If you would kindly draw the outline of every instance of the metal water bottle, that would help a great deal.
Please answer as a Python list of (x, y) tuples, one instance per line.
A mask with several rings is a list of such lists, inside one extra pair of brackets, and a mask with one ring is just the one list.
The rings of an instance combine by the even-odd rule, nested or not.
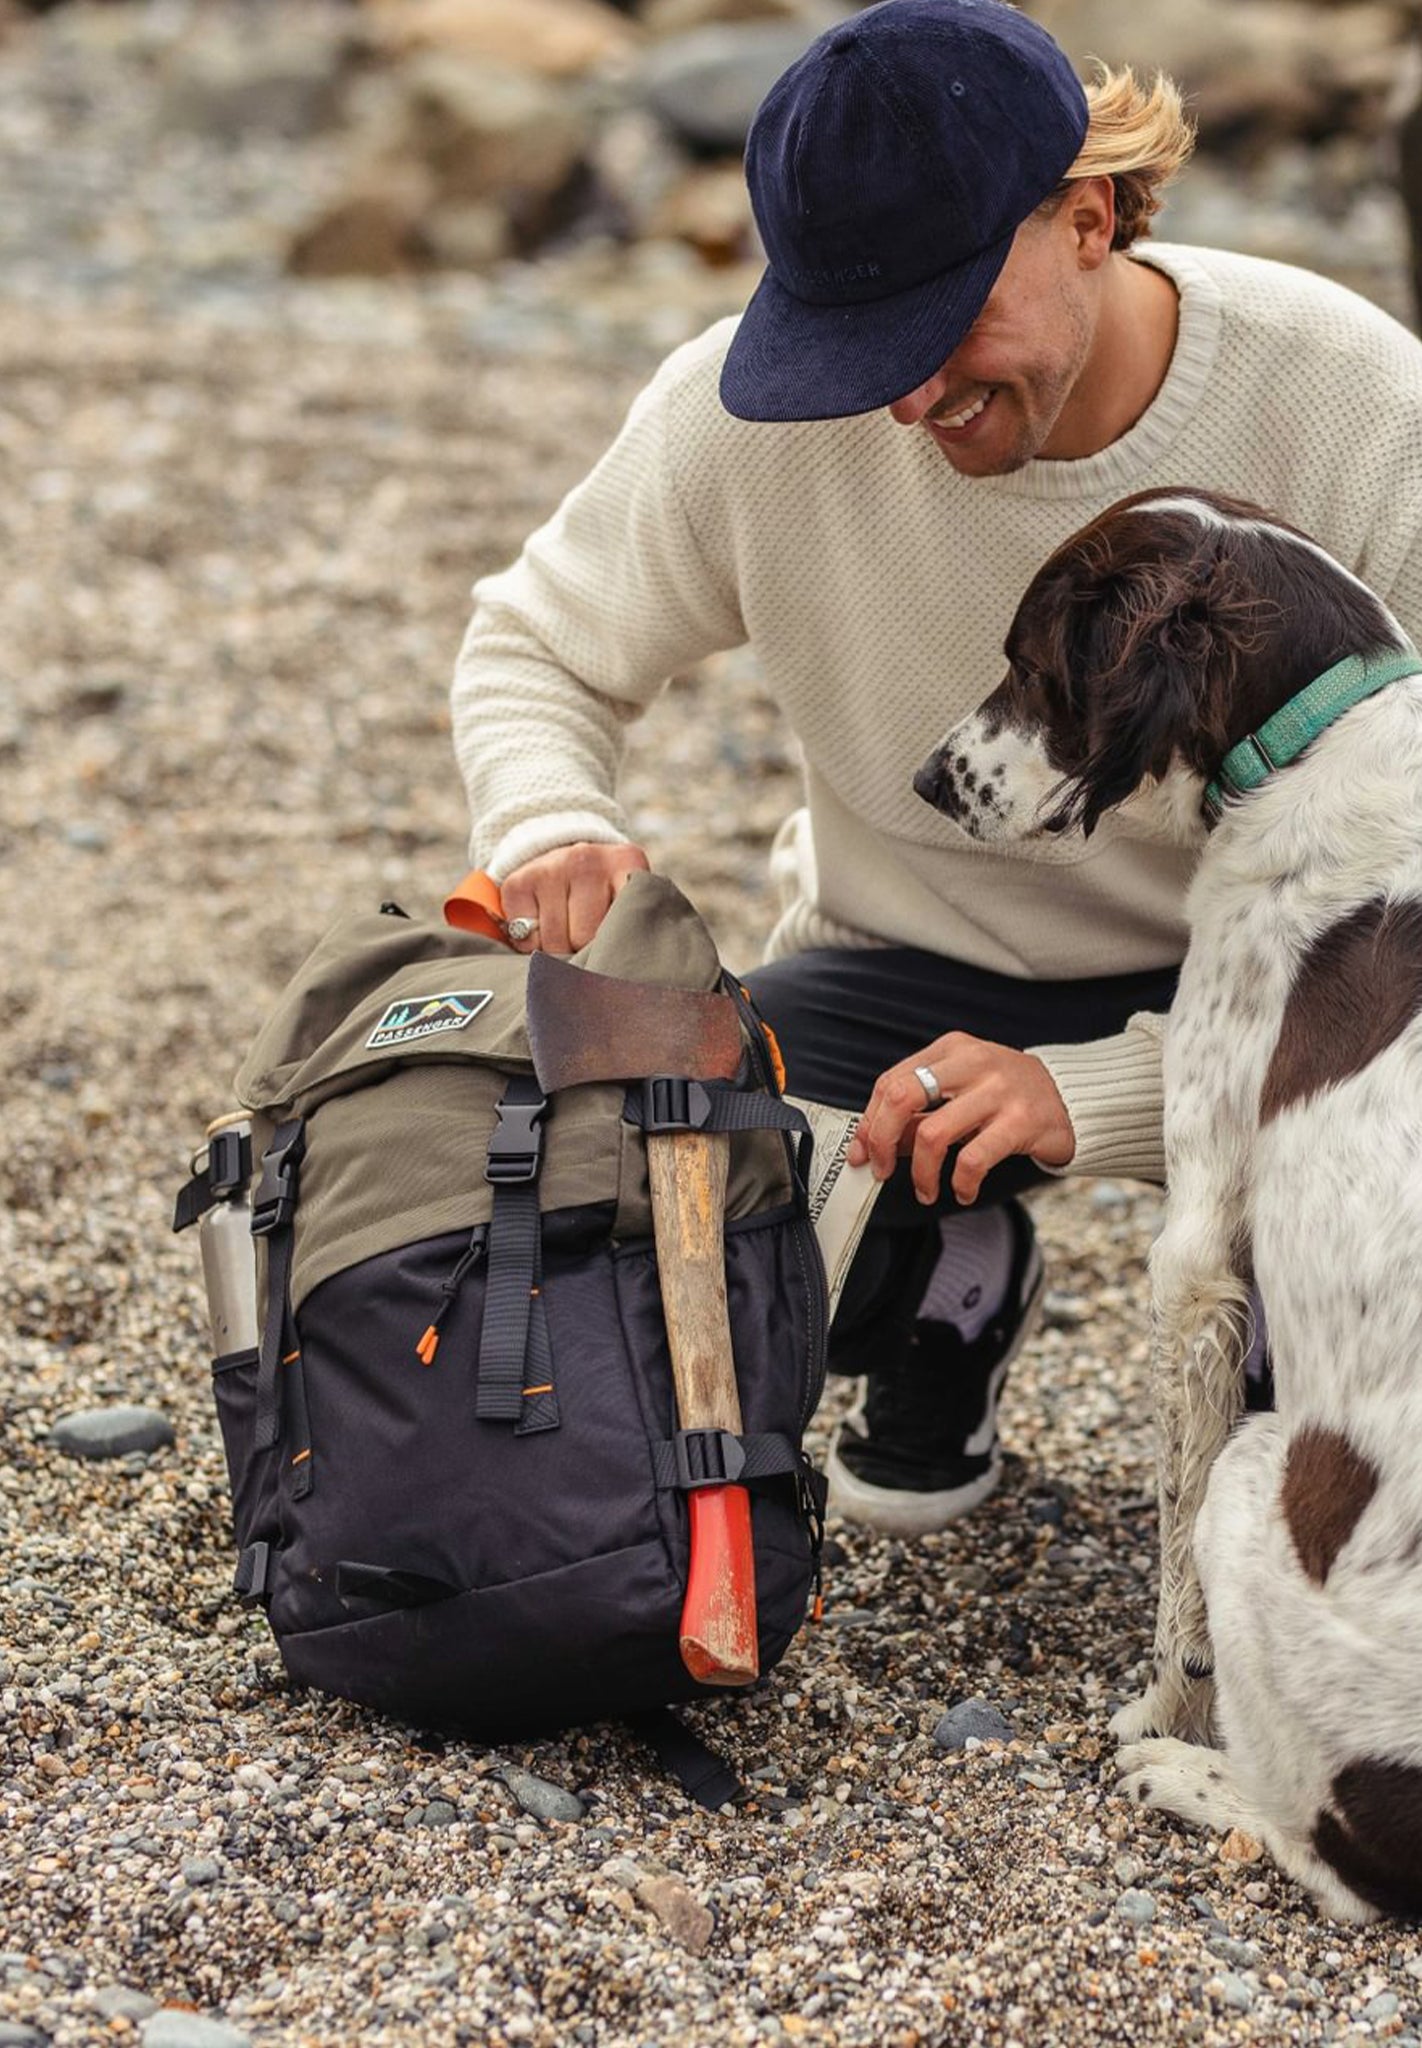
[(251, 1230), (251, 1128), (249, 1118), (239, 1113), (217, 1119), (207, 1127), (205, 1151), (194, 1162), (195, 1172), (206, 1172), (214, 1201), (199, 1220), (199, 1243), (211, 1328), (213, 1356), (219, 1358), (259, 1346), (255, 1251)]

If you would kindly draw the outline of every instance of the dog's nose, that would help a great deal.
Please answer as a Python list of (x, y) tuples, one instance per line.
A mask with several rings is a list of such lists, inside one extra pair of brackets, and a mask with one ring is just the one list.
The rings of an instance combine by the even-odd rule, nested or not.
[(936, 809), (941, 809), (948, 785), (944, 755), (936, 752), (918, 769), (913, 778), (913, 789), (918, 796)]

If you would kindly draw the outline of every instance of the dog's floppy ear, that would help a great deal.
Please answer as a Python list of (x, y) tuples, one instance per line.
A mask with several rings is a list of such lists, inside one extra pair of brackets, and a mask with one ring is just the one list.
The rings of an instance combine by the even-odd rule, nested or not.
[(1223, 751), (1227, 698), (1256, 607), (1240, 589), (1231, 564), (1206, 542), (1178, 560), (1160, 554), (1114, 570), (1093, 587), (1073, 592), (1075, 689), (1085, 756), (1062, 786), (1063, 803), (1052, 827), (1076, 824), (1088, 837), (1105, 811), (1124, 800), (1147, 779), (1160, 779), (1177, 758), (1201, 772), (1211, 772)]

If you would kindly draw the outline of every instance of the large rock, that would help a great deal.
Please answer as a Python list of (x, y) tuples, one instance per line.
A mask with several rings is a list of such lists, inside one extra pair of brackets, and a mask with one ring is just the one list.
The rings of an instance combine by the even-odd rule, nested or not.
[(319, 277), (356, 275), (391, 276), (422, 269), (433, 259), (424, 225), (434, 203), (434, 181), (418, 163), (396, 164), (376, 168), (294, 237), (288, 253), (288, 268), (296, 275)]
[(637, 68), (636, 94), (683, 142), (700, 151), (717, 154), (740, 153), (754, 113), (771, 85), (814, 39), (819, 30), (801, 22), (756, 21), (739, 24), (715, 24), (663, 40), (650, 48)]
[(426, 48), (519, 65), (553, 78), (577, 75), (629, 56), (640, 38), (630, 22), (601, 0), (367, 0), (375, 36), (382, 46), (401, 55)]
[(604, 207), (611, 215), (611, 231), (620, 238), (638, 240), (653, 231), (651, 225), (665, 201), (686, 175), (687, 162), (661, 122), (647, 109), (633, 106), (611, 111), (598, 123), (587, 157)]
[(572, 93), (534, 71), (427, 49), (398, 66), (365, 128), (354, 138), (348, 188), (292, 239), (288, 267), (304, 275), (385, 275), (431, 266), (478, 268), (510, 255), (525, 255), (568, 224), (587, 197), (591, 179), (585, 161), (592, 125)]
[(520, 239), (536, 242), (547, 217), (582, 162), (589, 139), (589, 123), (570, 96), (539, 76), (509, 65), (430, 51), (413, 58), (402, 70), (403, 105), (398, 154), (421, 164), (430, 172), (441, 201), (491, 201), (504, 206)]
[(813, 34), (833, 25), (853, 10), (839, 0), (645, 0), (639, 15), (649, 35), (660, 37), (685, 33), (711, 24), (751, 21), (788, 21), (805, 24)]
[(345, 89), (358, 49), (351, 29), (314, 14), (293, 22), (277, 8), (265, 16), (258, 36), (209, 13), (165, 55), (157, 118), (161, 128), (189, 131), (231, 142), (253, 131), (298, 139), (335, 123), (340, 117)]
[(1163, 70), (1188, 91), (1203, 143), (1257, 157), (1284, 136), (1319, 138), (1348, 129), (1376, 133), (1387, 123), (1399, 65), (1401, 30), (1398, 10), (1372, 1), (1330, 7), (1326, 18), (1307, 0), (1191, 0), (1188, 6), (1139, 0), (1031, 0), (1030, 8), (1082, 69), (1089, 57), (1130, 65), (1141, 75)]
[(695, 248), (705, 261), (717, 267), (750, 259), (759, 249), (742, 163), (737, 159), (725, 163), (692, 168), (667, 193), (651, 217), (648, 231), (653, 235), (680, 240)]
[(49, 1434), (54, 1448), (68, 1455), (90, 1459), (103, 1459), (153, 1451), (174, 1443), (173, 1426), (160, 1411), (140, 1405), (124, 1404), (75, 1412), (56, 1420)]

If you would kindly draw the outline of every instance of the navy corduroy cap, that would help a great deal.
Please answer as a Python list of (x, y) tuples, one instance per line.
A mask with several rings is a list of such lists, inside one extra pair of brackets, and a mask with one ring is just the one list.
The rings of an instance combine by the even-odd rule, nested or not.
[(720, 397), (732, 415), (755, 421), (800, 421), (855, 415), (886, 405), (926, 382), (956, 348), (981, 310), (1005, 261), (1017, 228), (1059, 183), (1080, 150), (1088, 124), (1085, 94), (1064, 53), (1041, 27), (1004, 0), (880, 0), (861, 14), (821, 35), (772, 87), (754, 118), (746, 151), (746, 176), (769, 267), (743, 315), (724, 364)]

